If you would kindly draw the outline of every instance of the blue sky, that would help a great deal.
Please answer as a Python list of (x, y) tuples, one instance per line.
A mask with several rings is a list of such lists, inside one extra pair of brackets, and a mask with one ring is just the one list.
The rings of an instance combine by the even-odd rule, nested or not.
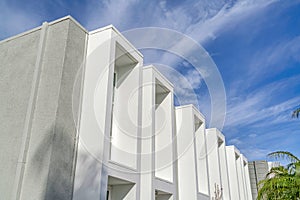
[[(4, 39), (40, 25), (44, 21), (51, 21), (70, 14), (89, 30), (111, 24), (115, 26), (121, 31), (148, 26), (174, 29), (194, 39), (206, 49), (218, 67), (223, 79), (227, 98), (226, 102), (227, 110), (223, 132), (227, 139), (227, 143), (235, 145), (251, 160), (258, 159), (265, 159), (267, 153), (277, 150), (286, 150), (300, 156), (300, 119), (291, 119), (291, 113), (300, 103), (300, 0), (189, 0), (185, 1), (173, 0), (165, 1), (119, 0), (110, 1), (88, 0), (51, 0), (29, 1), (3, 0), (0, 3), (0, 40)], [(186, 66), (185, 60), (176, 62), (174, 68), (179, 69), (183, 75), (187, 78), (198, 96), (199, 108), (209, 119), (210, 111), (210, 97), (202, 77)], [(181, 98), (183, 103), (193, 103), (187, 93), (185, 84), (176, 77), (165, 74), (175, 84), (177, 93)], [(153, 50), (144, 50), (145, 63), (160, 63), (165, 66), (171, 64), (160, 60), (161, 53)]]

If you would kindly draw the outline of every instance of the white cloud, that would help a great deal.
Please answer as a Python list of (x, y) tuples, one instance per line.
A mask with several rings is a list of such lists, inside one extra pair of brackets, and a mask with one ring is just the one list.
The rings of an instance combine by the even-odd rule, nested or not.
[(287, 69), (288, 65), (288, 61), (300, 62), (300, 58), (299, 54), (300, 50), (300, 35), (291, 39), (278, 42), (279, 41), (274, 41), (274, 44), (267, 47), (268, 48), (261, 49), (254, 55), (249, 64), (247, 77), (249, 82), (256, 81), (273, 75)]
[(226, 118), (226, 126), (231, 127), (249, 125), (256, 123), (256, 126), (263, 125), (267, 120), (269, 125), (276, 123), (283, 123), (289, 121), (289, 114), (286, 113), (300, 103), (300, 97), (296, 97), (289, 99), (281, 100), (281, 102), (276, 102), (277, 95), (282, 93), (287, 88), (293, 85), (298, 85), (299, 76), (294, 77), (275, 82), (248, 93), (244, 96), (239, 96), (238, 98), (231, 100), (228, 106), (228, 110)]
[(260, 160), (264, 159), (265, 160), (267, 159), (267, 155), (271, 152), (272, 152), (272, 151), (268, 149), (263, 149), (259, 148), (249, 147), (251, 148), (241, 149), (241, 152), (243, 152), (243, 154), (247, 156), (248, 161)]
[(194, 70), (188, 70), (184, 75), (180, 72), (170, 66), (160, 64), (156, 64), (156, 66), (162, 74), (164, 74), (174, 85), (175, 92), (174, 92), (178, 99), (180, 104), (182, 105), (187, 104), (194, 104), (196, 107), (198, 104), (197, 95), (194, 90), (194, 88), (198, 88), (201, 87), (202, 79), (200, 75)]
[(238, 138), (234, 138), (230, 140), (229, 139), (228, 143), (233, 145), (238, 146), (244, 143), (239, 139)]
[(258, 1), (252, 0), (241, 0), (236, 2), (236, 3), (232, 5), (226, 3), (214, 16), (210, 18), (192, 25), (187, 29), (186, 33), (203, 44), (207, 39), (215, 39), (221, 32), (225, 31), (229, 28), (251, 16), (256, 14), (261, 11), (269, 5), (275, 2), (275, 0), (262, 0)]
[(256, 138), (257, 136), (257, 134), (254, 133), (247, 135), (251, 138)]
[(235, 1), (227, 0), (219, 0), (201, 1), (189, 0), (188, 2), (180, 3), (179, 1), (177, 6), (172, 6), (168, 5), (167, 1), (149, 1), (145, 2), (140, 0), (128, 0), (103, 1), (97, 5), (95, 0), (91, 2), (92, 7), (88, 17), (89, 19), (87, 26), (95, 28), (103, 24), (113, 24), (123, 30), (136, 27), (144, 27), (151, 26), (168, 28), (176, 30), (181, 32), (187, 34), (198, 41), (203, 42), (207, 39), (216, 37), (220, 31), (223, 31), (232, 25), (241, 21), (250, 16), (259, 12), (277, 0), (239, 0)]

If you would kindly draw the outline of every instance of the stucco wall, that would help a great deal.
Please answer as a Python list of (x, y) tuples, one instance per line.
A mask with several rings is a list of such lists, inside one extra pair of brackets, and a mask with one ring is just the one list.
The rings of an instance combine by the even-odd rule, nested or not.
[(253, 200), (255, 200), (257, 197), (258, 192), (258, 188), (257, 186), (259, 182), (260, 181), (264, 179), (265, 179), (266, 175), (268, 172), (268, 163), (265, 161), (253, 161), (248, 163), (248, 167), (250, 179), (251, 188), (252, 196)]
[(0, 156), (1, 163), (0, 168), (0, 188), (1, 198), (8, 200), (13, 192), (14, 180), (16, 177), (17, 164), (21, 147), (27, 109), (30, 99), (30, 94), (38, 48), (40, 35), (40, 30), (36, 30), (30, 34), (25, 35), (5, 42), (5, 41), (0, 44), (0, 119), (0, 143), (1, 147)]
[(76, 129), (72, 109), (78, 110), (81, 83), (74, 94), (75, 103), (72, 105), (73, 87), (77, 73), (83, 61), (85, 49), (86, 32), (68, 17), (67, 17), (49, 24), (45, 24), (40, 28), (25, 35), (2, 42), (0, 46), (1, 51), (0, 56), (1, 63), (0, 88), (1, 99), (0, 110), (2, 121), (0, 125), (1, 135), (1, 155), (1, 162), (5, 161), (6, 165), (1, 164), (0, 177), (0, 188), (1, 198), (8, 199), (71, 199), (73, 180), (73, 165)]

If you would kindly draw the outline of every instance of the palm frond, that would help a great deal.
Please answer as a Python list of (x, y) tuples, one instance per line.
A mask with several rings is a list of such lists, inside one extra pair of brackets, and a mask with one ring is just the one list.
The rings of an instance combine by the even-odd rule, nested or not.
[(295, 168), (295, 174), (299, 179), (300, 181), (300, 162), (296, 163), (295, 163), (294, 167), (295, 166), (294, 170)]
[(289, 161), (294, 163), (296, 162), (300, 162), (299, 158), (292, 154), (292, 153), (285, 151), (277, 151), (275, 152), (270, 153), (269, 152), (268, 157), (278, 159), (284, 159), (289, 160)]
[(271, 168), (269, 173), (267, 174), (266, 178), (258, 183), (258, 189), (259, 187), (258, 193), (257, 200), (269, 200), (273, 199), (282, 200), (299, 200), (300, 194), (300, 162), (298, 158), (290, 152), (284, 151), (277, 151), (272, 153), (268, 154), (268, 157), (279, 159), (286, 159), (291, 161), (286, 167), (282, 166), (275, 167)]
[(300, 194), (300, 182), (298, 177), (288, 175), (286, 176), (282, 176), (278, 177), (276, 176), (272, 178), (266, 179), (259, 182), (259, 186), (260, 188), (258, 192), (258, 195), (257, 200), (274, 199), (295, 200)]
[(280, 167), (275, 167), (271, 168), (269, 172), (266, 174), (266, 178), (272, 178), (276, 176), (286, 175), (288, 174), (288, 170), (283, 167), (284, 166), (278, 166)]
[(298, 108), (297, 109), (293, 111), (292, 116), (294, 118), (299, 118), (300, 112), (300, 107)]
[(289, 174), (295, 174), (295, 172), (296, 168), (295, 163), (289, 163), (286, 167), (287, 171), (288, 169)]

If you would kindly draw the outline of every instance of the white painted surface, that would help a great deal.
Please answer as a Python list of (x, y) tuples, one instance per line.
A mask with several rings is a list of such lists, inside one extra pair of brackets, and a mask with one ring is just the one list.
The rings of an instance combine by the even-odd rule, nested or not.
[[(174, 190), (177, 182), (173, 184), (175, 175), (174, 170), (175, 169), (174, 162), (175, 151), (174, 135), (174, 122), (173, 93), (173, 87), (152, 65), (150, 66), (144, 67), (143, 72), (143, 124), (142, 140), (141, 169), (141, 192), (140, 190), (141, 199), (151, 199), (155, 198), (155, 189), (163, 189), (175, 192)], [(159, 183), (163, 183), (163, 188)]]
[(142, 127), (142, 138), (141, 143), (142, 141), (141, 147), (142, 145), (141, 154), (141, 180), (140, 195), (140, 199), (153, 199), (154, 197), (153, 178), (154, 180), (154, 144), (153, 139), (155, 127), (153, 121), (155, 117), (155, 110), (154, 103), (155, 105), (154, 84), (154, 77), (152, 72), (150, 68), (143, 70), (143, 103), (142, 116), (143, 120)]
[(219, 154), (220, 164), (221, 176), (221, 180), (223, 191), (223, 200), (229, 200), (231, 199), (230, 192), (229, 180), (228, 173), (228, 168), (226, 152), (225, 139), (225, 137), (223, 137), (223, 143), (219, 145)]
[(248, 163), (247, 161), (246, 165), (244, 165), (245, 176), (247, 191), (248, 200), (252, 200), (252, 197), (251, 186), (249, 172)]
[(247, 200), (246, 192), (245, 187), (244, 176), (243, 172), (244, 170), (243, 163), (243, 159), (241, 154), (237, 160), (236, 159), (237, 172), (239, 184), (240, 198), (243, 199)]
[(174, 110), (173, 91), (173, 87), (164, 76), (162, 76), (152, 65), (152, 73), (154, 74), (154, 78), (155, 110), (155, 120), (154, 118), (155, 130), (154, 136), (155, 144), (154, 148), (155, 154), (155, 177), (173, 183), (174, 173), (174, 143), (173, 139), (174, 131), (173, 123), (174, 117)]
[(241, 200), (240, 195), (239, 186), (239, 182), (237, 174), (236, 159), (236, 155), (237, 153), (239, 157), (239, 154), (237, 150), (236, 150), (234, 146), (226, 146), (226, 151), (228, 167), (229, 182), (230, 188), (231, 200)]
[(218, 140), (217, 130), (215, 129), (206, 129), (206, 135), (208, 159), (209, 175), (209, 183), (210, 195), (213, 196), (215, 191), (215, 184), (217, 184), (220, 189), (222, 185), (221, 180), (220, 163), (219, 159)]
[(101, 162), (103, 153), (106, 117), (107, 105), (106, 99), (108, 94), (108, 89), (109, 68), (111, 49), (110, 30), (102, 32), (95, 35), (90, 35), (88, 41), (87, 57), (85, 69), (85, 75), (83, 95), (82, 106), (82, 112), (80, 124), (78, 150), (75, 176), (74, 191), (73, 197), (75, 200), (84, 198), (93, 199), (99, 198), (101, 185), (100, 184), (101, 176), (102, 164)]
[(126, 185), (128, 184), (122, 185), (122, 184), (120, 185), (113, 185), (111, 191), (111, 200), (133, 200), (137, 199), (136, 194), (136, 185)]
[(250, 200), (252, 200), (252, 195), (251, 191), (250, 180), (248, 166), (248, 162), (244, 155), (241, 154), (240, 156), (241, 156), (242, 167), (243, 179), (244, 192), (245, 199)]
[(138, 123), (138, 106), (139, 82), (139, 63), (132, 58), (126, 55), (127, 52), (120, 49), (117, 44), (116, 49), (116, 53), (114, 66), (115, 82), (114, 90), (113, 111), (113, 117), (111, 135), (111, 155), (110, 159), (125, 166), (135, 169), (137, 168), (137, 159), (138, 151), (137, 153)]
[[(113, 170), (108, 170), (102, 171), (104, 162), (106, 167), (110, 158), (115, 164), (109, 167), (115, 166), (120, 170), (124, 165), (123, 173), (128, 174), (127, 167), (137, 169), (139, 156), (138, 149), (138, 138), (141, 120), (139, 116), (141, 112), (141, 87), (142, 79), (141, 68), (143, 61), (141, 54), (134, 49), (120, 34), (114, 27), (110, 26), (97, 30), (89, 34), (87, 56), (86, 60), (84, 85), (82, 105), (82, 112), (80, 124), (78, 151), (76, 166), (74, 192), (73, 199), (104, 199), (106, 195), (107, 181), (107, 173), (121, 173)], [(115, 111), (112, 115), (113, 79), (114, 70), (121, 74), (118, 87), (116, 91)], [(118, 59), (120, 52), (116, 47), (119, 46), (125, 53), (129, 52), (131, 53)], [(110, 152), (110, 134), (116, 138)], [(138, 192), (135, 189), (135, 197)], [(113, 116), (113, 124), (111, 121)], [(113, 128), (111, 132), (111, 124)], [(124, 133), (130, 133), (131, 135)]]
[(198, 191), (199, 192), (203, 194), (207, 194), (210, 195), (209, 186), (208, 162), (208, 158), (206, 142), (205, 126), (205, 122), (204, 117), (195, 115), (195, 117), (197, 117), (204, 122), (196, 131), (195, 129), (196, 141), (196, 151), (197, 163)]
[[(166, 180), (173, 183), (173, 152), (172, 129), (172, 125), (171, 116), (172, 112), (171, 107), (173, 102), (171, 102), (172, 93), (168, 92), (160, 104), (156, 105), (155, 114), (155, 170), (155, 176), (161, 179)], [(157, 99), (166, 94), (159, 94), (155, 93)]]
[(189, 199), (197, 199), (197, 195), (198, 191), (197, 184), (196, 154), (195, 149), (195, 135), (194, 122), (195, 122), (194, 118), (192, 105), (188, 107), (176, 107), (176, 123), (177, 137), (178, 159), (178, 194), (180, 200)]

